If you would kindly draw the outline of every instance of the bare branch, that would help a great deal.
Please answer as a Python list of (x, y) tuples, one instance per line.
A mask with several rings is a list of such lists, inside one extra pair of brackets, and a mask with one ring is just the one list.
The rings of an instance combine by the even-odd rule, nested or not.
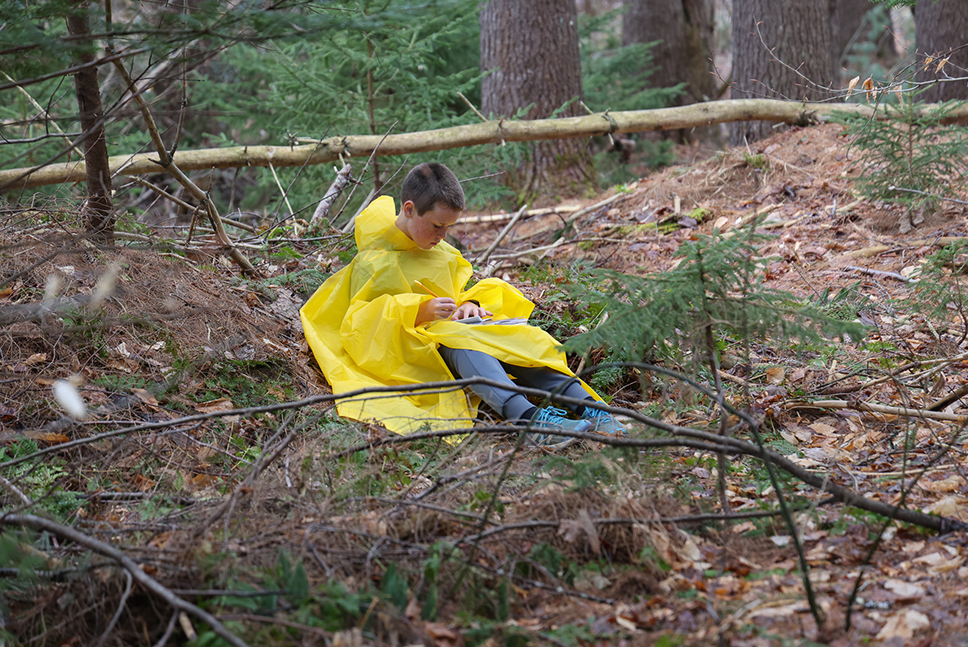
[(144, 572), (134, 561), (119, 550), (112, 546), (69, 527), (48, 519), (33, 515), (7, 514), (0, 516), (0, 524), (7, 526), (21, 526), (47, 532), (82, 546), (94, 552), (112, 559), (122, 566), (139, 584), (177, 610), (190, 614), (209, 625), (216, 634), (235, 647), (249, 647), (246, 643), (226, 628), (218, 619), (199, 607), (177, 596), (156, 580)]

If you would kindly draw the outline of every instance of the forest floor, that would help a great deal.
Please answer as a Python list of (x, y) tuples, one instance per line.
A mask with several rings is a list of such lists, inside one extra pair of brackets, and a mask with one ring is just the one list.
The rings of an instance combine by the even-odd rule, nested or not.
[[(9, 210), (0, 228), (0, 473), (5, 511), (47, 517), (102, 542), (91, 552), (56, 529), (27, 533), (8, 521), (0, 542), (1, 628), (28, 644), (85, 645), (105, 634), (108, 644), (217, 644), (215, 634), (192, 608), (182, 613), (118, 568), (107, 548), (120, 549), (175, 597), (203, 608), (250, 644), (624, 645), (965, 644), (968, 640), (968, 551), (963, 530), (943, 535), (842, 504), (788, 474), (781, 480), (785, 495), (799, 506), (794, 514), (823, 624), (818, 629), (808, 602), (796, 552), (762, 461), (731, 455), (725, 490), (734, 519), (722, 525), (716, 456), (683, 446), (652, 450), (623, 446), (627, 440), (660, 438), (658, 430), (631, 418), (627, 437), (550, 452), (520, 447), (514, 435), (472, 434), (460, 444), (393, 436), (378, 426), (339, 419), (323, 396), (330, 393), (303, 338), (297, 309), (325, 277), (349, 260), (345, 237), (277, 243), (253, 258), (264, 279), (245, 279), (218, 249), (124, 241), (108, 250), (79, 245), (50, 209)], [(726, 401), (759, 415), (768, 445), (801, 467), (876, 501), (968, 522), (968, 406), (963, 399), (926, 411), (968, 382), (968, 349), (957, 313), (937, 319), (909, 305), (920, 267), (948, 238), (966, 236), (965, 207), (946, 202), (908, 234), (898, 233), (899, 209), (855, 195), (856, 156), (838, 125), (785, 131), (755, 145), (669, 168), (589, 201), (521, 219), (485, 265), (491, 274), (509, 279), (538, 304), (534, 319), (562, 338), (598, 323), (563, 287), (594, 284), (593, 267), (641, 275), (673, 269), (683, 241), (763, 217), (762, 281), (871, 326), (867, 338), (805, 347), (786, 341), (757, 340), (749, 349), (723, 348)], [(629, 369), (601, 384), (611, 404), (673, 424), (716, 433), (719, 417), (715, 403), (681, 382)], [(453, 233), (473, 261), (510, 218), (469, 214)], [(72, 378), (89, 409), (82, 422), (66, 417), (51, 391), (57, 380)], [(31, 319), (29, 305), (44, 301), (74, 298), (74, 308)], [(96, 308), (82, 303), (100, 283), (113, 289)]]

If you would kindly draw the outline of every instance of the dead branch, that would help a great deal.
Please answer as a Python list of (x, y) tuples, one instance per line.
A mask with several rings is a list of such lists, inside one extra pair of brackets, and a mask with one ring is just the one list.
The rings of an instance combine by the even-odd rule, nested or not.
[(968, 384), (966, 384), (951, 393), (928, 406), (927, 410), (933, 412), (940, 411), (957, 401), (966, 395), (968, 395)]
[(562, 229), (588, 213), (592, 213), (604, 207), (613, 203), (622, 198), (628, 195), (624, 193), (618, 193), (601, 201), (577, 211), (564, 220), (561, 224), (553, 223), (540, 228), (521, 238), (521, 240), (527, 240), (556, 229)]
[(484, 264), (493, 252), (520, 219), (527, 209), (528, 204), (525, 204), (511, 219), (505, 227), (501, 231), (490, 245), (475, 261), (479, 264)]
[[(780, 510), (761, 510), (746, 512), (735, 512), (719, 514), (706, 514), (684, 515), (669, 517), (643, 518), (606, 518), (590, 519), (595, 526), (651, 524), (667, 524), (676, 525), (684, 523), (707, 523), (715, 521), (735, 521), (773, 517), (782, 515)], [(533, 520), (523, 522), (498, 525), (470, 536), (461, 537), (460, 541), (477, 541), (491, 536), (516, 530), (551, 529), (558, 530), (561, 526), (561, 521), (551, 521)], [(816, 505), (823, 505), (836, 502), (835, 498), (828, 498), (816, 503), (808, 503), (790, 507), (792, 512), (812, 509)]]
[(7, 326), (24, 322), (40, 320), (47, 316), (65, 312), (76, 311), (89, 303), (92, 298), (88, 295), (77, 295), (73, 297), (61, 297), (53, 300), (20, 304), (7, 305), (0, 307), (0, 326)]
[(877, 270), (853, 266), (847, 266), (843, 269), (859, 272), (870, 276), (890, 278), (894, 279), (898, 281), (908, 283), (913, 281), (911, 279), (895, 272)]
[(824, 400), (820, 401), (809, 402), (799, 401), (789, 402), (784, 405), (785, 410), (810, 409), (849, 409), (918, 418), (952, 422), (964, 425), (968, 423), (968, 415), (954, 414), (926, 409), (914, 409), (902, 407), (896, 407), (860, 401), (856, 402), (850, 402), (839, 400)]
[(866, 257), (873, 256), (896, 249), (914, 248), (927, 246), (948, 245), (965, 240), (965, 237), (937, 237), (939, 238), (921, 239), (906, 241), (900, 241), (889, 245), (883, 244), (857, 250), (848, 251), (842, 254), (843, 257), (851, 258)]
[[(335, 162), (341, 158), (368, 157), (379, 148), (379, 155), (398, 155), (488, 144), (597, 136), (611, 134), (685, 129), (735, 121), (760, 120), (793, 124), (828, 122), (836, 111), (880, 118), (882, 113), (867, 105), (806, 103), (764, 99), (744, 99), (693, 104), (681, 107), (642, 111), (610, 112), (606, 120), (599, 114), (572, 118), (517, 121), (505, 119), (435, 130), (387, 136), (385, 143), (380, 135), (339, 136), (300, 146), (249, 146), (177, 152), (171, 162), (182, 171), (251, 166), (268, 167), (271, 162), (276, 168)], [(33, 187), (79, 180), (86, 176), (84, 163), (48, 165), (42, 168), (25, 168), (0, 171), (0, 190)], [(150, 154), (119, 155), (110, 159), (112, 174), (137, 175), (159, 171), (158, 166)], [(949, 117), (951, 124), (968, 122), (968, 106), (955, 109)], [(931, 110), (937, 106), (925, 105), (921, 110)]]
[(75, 529), (45, 518), (32, 515), (8, 514), (0, 516), (0, 524), (7, 526), (26, 527), (40, 531), (45, 531), (61, 538), (77, 544), (105, 557), (109, 557), (123, 567), (127, 573), (146, 589), (163, 600), (173, 608), (192, 615), (210, 626), (214, 632), (235, 647), (249, 647), (246, 643), (230, 631), (215, 617), (199, 607), (177, 596), (155, 579), (147, 574), (130, 558), (113, 546), (80, 532)]
[(347, 162), (337, 173), (335, 179), (328, 189), (323, 198), (318, 205), (309, 222), (309, 227), (312, 227), (315, 222), (320, 219), (327, 219), (331, 208), (333, 204), (345, 188), (350, 179), (351, 169), (351, 165)]
[[(514, 217), (514, 214), (508, 213), (485, 215), (476, 215), (464, 216), (458, 219), (455, 224), (479, 224), (504, 221)], [(577, 205), (564, 205), (555, 207), (529, 209), (524, 212), (524, 216), (527, 218), (538, 216), (560, 214), (570, 214), (580, 210), (582, 208)]]
[(133, 579), (130, 570), (123, 571), (126, 578), (126, 582), (125, 589), (118, 604), (116, 611), (110, 620), (105, 630), (95, 644), (95, 647), (100, 647), (112, 632), (126, 606), (127, 602), (132, 590)]
[[(139, 108), (161, 162), (152, 160), (152, 164), (159, 165), (167, 171), (198, 200), (203, 204), (218, 238), (220, 243), (226, 247), (230, 256), (242, 269), (248, 275), (258, 277), (258, 273), (247, 258), (235, 246), (225, 231), (224, 226), (211, 197), (199, 188), (179, 167), (174, 158), (170, 156), (165, 147), (150, 111), (139, 89), (128, 73), (121, 60), (115, 59), (113, 63), (121, 75)], [(112, 167), (112, 177), (118, 172)]]
[(27, 508), (33, 507), (34, 503), (30, 498), (6, 478), (0, 475), (0, 487), (7, 490), (11, 494), (20, 501), (21, 504)]

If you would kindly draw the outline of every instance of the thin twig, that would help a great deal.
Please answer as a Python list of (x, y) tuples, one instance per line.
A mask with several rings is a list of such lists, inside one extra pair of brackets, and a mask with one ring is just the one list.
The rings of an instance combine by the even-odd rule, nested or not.
[(133, 580), (130, 571), (123, 571), (126, 578), (126, 582), (125, 589), (119, 602), (116, 610), (105, 630), (95, 644), (95, 647), (100, 647), (104, 642), (113, 630), (126, 606), (129, 597), (131, 593)]
[(483, 122), (487, 123), (488, 120), (473, 104), (464, 94), (458, 91), (456, 94), (462, 99), (465, 103)]
[(130, 558), (113, 546), (66, 526), (51, 520), (33, 515), (8, 514), (0, 516), (0, 524), (7, 526), (22, 526), (47, 532), (77, 544), (101, 555), (111, 558), (121, 565), (139, 584), (174, 608), (192, 615), (209, 625), (216, 634), (235, 647), (248, 647), (247, 643), (231, 632), (215, 617), (197, 606), (179, 597), (146, 573)]
[(34, 503), (30, 498), (6, 478), (0, 475), (0, 485), (14, 496), (19, 499), (22, 505), (27, 508), (33, 507)]
[(153, 647), (164, 647), (173, 633), (174, 629), (179, 613), (177, 611), (172, 614), (165, 631), (156, 643), (154, 643)]

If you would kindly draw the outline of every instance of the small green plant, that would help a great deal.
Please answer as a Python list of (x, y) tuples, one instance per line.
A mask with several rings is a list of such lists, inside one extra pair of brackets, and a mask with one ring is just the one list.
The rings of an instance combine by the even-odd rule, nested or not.
[(769, 159), (766, 155), (760, 154), (755, 154), (744, 152), (742, 155), (744, 163), (749, 167), (759, 170), (764, 170), (770, 167)]
[(968, 245), (963, 241), (958, 241), (928, 256), (922, 268), (918, 283), (910, 300), (914, 311), (945, 320), (952, 316), (958, 317), (963, 332), (957, 344), (962, 344), (968, 336), (968, 288), (965, 284), (965, 278), (968, 273)]
[[(63, 459), (49, 457), (38, 463), (23, 462), (3, 470), (2, 475), (17, 486), (26, 496), (36, 503), (38, 507), (59, 520), (65, 520), (74, 514), (83, 502), (80, 494), (63, 490), (63, 482), (69, 477)], [(32, 454), (38, 451), (37, 443), (30, 439), (16, 440), (8, 447), (0, 449), (0, 463)]]
[(269, 282), (273, 284), (291, 288), (305, 299), (311, 296), (320, 285), (328, 278), (329, 274), (318, 269), (313, 268), (292, 272), (272, 278)]
[(579, 261), (562, 267), (545, 261), (531, 266), (524, 271), (524, 278), (534, 285), (539, 285), (547, 289), (531, 318), (531, 322), (558, 338), (567, 338), (573, 335), (577, 329), (594, 327), (604, 312), (604, 301), (597, 296), (597, 292), (592, 287), (596, 280), (594, 270), (584, 262)]
[[(606, 366), (595, 371), (589, 383), (598, 393), (606, 393), (619, 383), (626, 370), (623, 366)], [(624, 358), (619, 357), (613, 349), (608, 349), (601, 363), (606, 364), (610, 362), (621, 362)]]
[(238, 407), (250, 407), (271, 404), (281, 401), (295, 398), (291, 375), (288, 370), (280, 360), (271, 358), (264, 360), (220, 360), (213, 364), (211, 376), (205, 381), (204, 386), (195, 396), (201, 402), (227, 397)]
[(603, 484), (614, 482), (615, 476), (605, 459), (609, 452), (593, 452), (574, 460), (568, 457), (558, 456), (550, 457), (547, 464), (549, 469), (558, 470), (561, 474), (560, 481), (569, 483), (569, 491), (581, 491), (601, 488)]
[(625, 358), (643, 358), (651, 355), (678, 360), (690, 357), (699, 364), (707, 365), (709, 354), (719, 351), (715, 341), (725, 335), (733, 339), (747, 340), (778, 336), (782, 340), (819, 341), (830, 336), (848, 335), (855, 340), (864, 337), (864, 326), (831, 317), (815, 306), (806, 305), (790, 293), (765, 287), (759, 269), (765, 262), (757, 256), (758, 246), (764, 238), (751, 226), (744, 231), (723, 235), (717, 231), (711, 236), (700, 236), (683, 244), (677, 254), (682, 260), (673, 270), (645, 277), (632, 276), (606, 270), (596, 270), (595, 293), (584, 298), (603, 302), (610, 316), (604, 324), (569, 340), (565, 345), (568, 350), (579, 352), (602, 346)]
[(906, 209), (900, 221), (901, 233), (906, 233), (923, 218), (923, 213), (934, 209), (940, 199), (952, 196), (953, 188), (965, 172), (968, 149), (967, 128), (943, 124), (959, 103), (949, 102), (930, 107), (917, 101), (908, 100), (899, 105), (882, 104), (882, 119), (872, 119), (854, 115), (841, 117), (853, 142), (863, 152), (857, 163), (861, 171), (856, 185), (867, 197), (900, 205)]
[(527, 578), (537, 578), (550, 576), (558, 579), (569, 585), (573, 584), (578, 568), (574, 562), (566, 557), (553, 546), (545, 542), (537, 543), (531, 550), (527, 560), (519, 561), (516, 565), (516, 574)]

